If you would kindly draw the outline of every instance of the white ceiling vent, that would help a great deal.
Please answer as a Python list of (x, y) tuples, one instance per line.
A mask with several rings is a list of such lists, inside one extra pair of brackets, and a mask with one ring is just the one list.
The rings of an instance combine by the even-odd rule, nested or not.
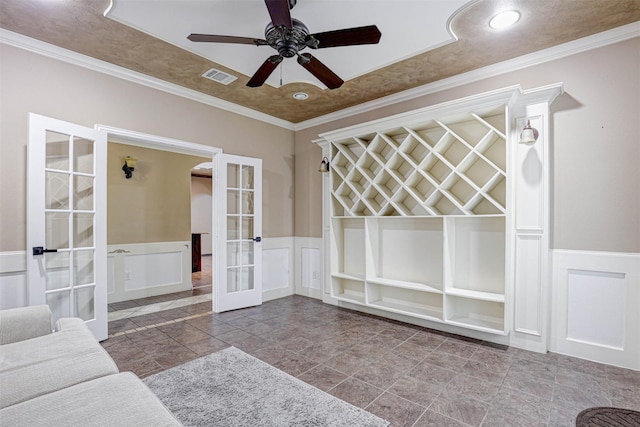
[(213, 68), (203, 74), (202, 76), (208, 79), (227, 85), (236, 80), (237, 77)]

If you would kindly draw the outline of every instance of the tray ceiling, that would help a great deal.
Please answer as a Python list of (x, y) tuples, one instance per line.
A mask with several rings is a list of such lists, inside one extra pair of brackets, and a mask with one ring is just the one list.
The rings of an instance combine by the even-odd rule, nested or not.
[[(280, 86), (280, 69), (261, 88), (248, 88), (245, 84), (260, 64), (275, 51), (268, 47), (217, 44), (194, 46), (185, 37), (191, 32), (263, 38), (269, 18), (263, 0), (119, 0), (113, 4), (108, 0), (60, 1), (43, 0), (3, 0), (0, 9), (0, 27), (5, 29), (160, 79), (294, 123), (314, 118), (355, 105), (594, 34), (640, 20), (640, 0), (482, 0), (467, 2), (461, 0), (299, 0), (291, 15), (303, 21), (312, 33), (372, 24), (378, 25), (383, 35), (379, 45), (342, 47), (313, 51), (314, 55), (343, 78), (346, 83), (338, 89), (327, 90), (292, 59), (285, 60)], [(488, 27), (488, 20), (498, 12), (512, 9), (520, 12), (521, 20), (508, 30), (497, 31)], [(203, 78), (202, 74), (212, 67), (239, 77), (233, 83), (225, 85)], [(299, 102), (291, 97), (294, 92), (307, 92), (310, 98)]]

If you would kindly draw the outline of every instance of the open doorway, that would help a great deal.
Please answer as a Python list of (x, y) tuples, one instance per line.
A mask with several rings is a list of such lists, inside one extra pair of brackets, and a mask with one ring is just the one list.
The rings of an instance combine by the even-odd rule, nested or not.
[[(211, 266), (212, 206), (211, 165), (208, 169), (208, 183), (198, 189), (200, 205), (206, 203), (204, 215), (198, 216), (198, 224), (193, 224), (192, 188), (197, 178), (191, 176), (193, 168), (203, 164), (212, 165), (212, 157), (199, 156), (160, 146), (147, 146), (137, 141), (124, 140), (110, 137), (107, 152), (108, 172), (107, 176), (108, 312), (109, 321), (123, 319), (172, 310), (201, 303), (211, 310), (212, 278)], [(193, 246), (192, 236), (196, 232), (207, 235), (204, 245), (198, 245), (205, 253), (204, 268), (199, 267), (197, 272), (192, 270)], [(134, 169), (128, 175), (121, 169), (124, 157), (136, 158)]]
[(192, 274), (191, 278), (193, 288), (203, 291), (211, 290), (213, 279), (212, 264), (213, 232), (211, 219), (213, 215), (213, 187), (212, 176), (213, 166), (212, 162), (204, 162), (195, 166), (191, 171), (191, 221), (192, 243)]

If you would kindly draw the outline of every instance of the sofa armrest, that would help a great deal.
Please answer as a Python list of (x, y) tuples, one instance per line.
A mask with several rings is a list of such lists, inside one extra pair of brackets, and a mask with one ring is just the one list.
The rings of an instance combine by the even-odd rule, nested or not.
[(87, 330), (86, 323), (80, 318), (61, 318), (56, 322), (56, 326), (55, 330), (58, 332), (67, 331), (77, 330), (75, 331), (82, 330), (82, 331)]
[(52, 332), (51, 311), (47, 305), (38, 305), (4, 310), (0, 310), (0, 345), (8, 344), (33, 338), (49, 334)]

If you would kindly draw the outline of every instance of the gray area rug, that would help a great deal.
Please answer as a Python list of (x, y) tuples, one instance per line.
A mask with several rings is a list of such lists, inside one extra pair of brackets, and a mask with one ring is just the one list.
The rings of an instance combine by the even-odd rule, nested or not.
[(379, 427), (388, 426), (388, 422), (297, 379), (235, 348), (230, 347), (146, 378), (144, 381), (185, 426), (343, 426), (347, 427), (364, 426)]

